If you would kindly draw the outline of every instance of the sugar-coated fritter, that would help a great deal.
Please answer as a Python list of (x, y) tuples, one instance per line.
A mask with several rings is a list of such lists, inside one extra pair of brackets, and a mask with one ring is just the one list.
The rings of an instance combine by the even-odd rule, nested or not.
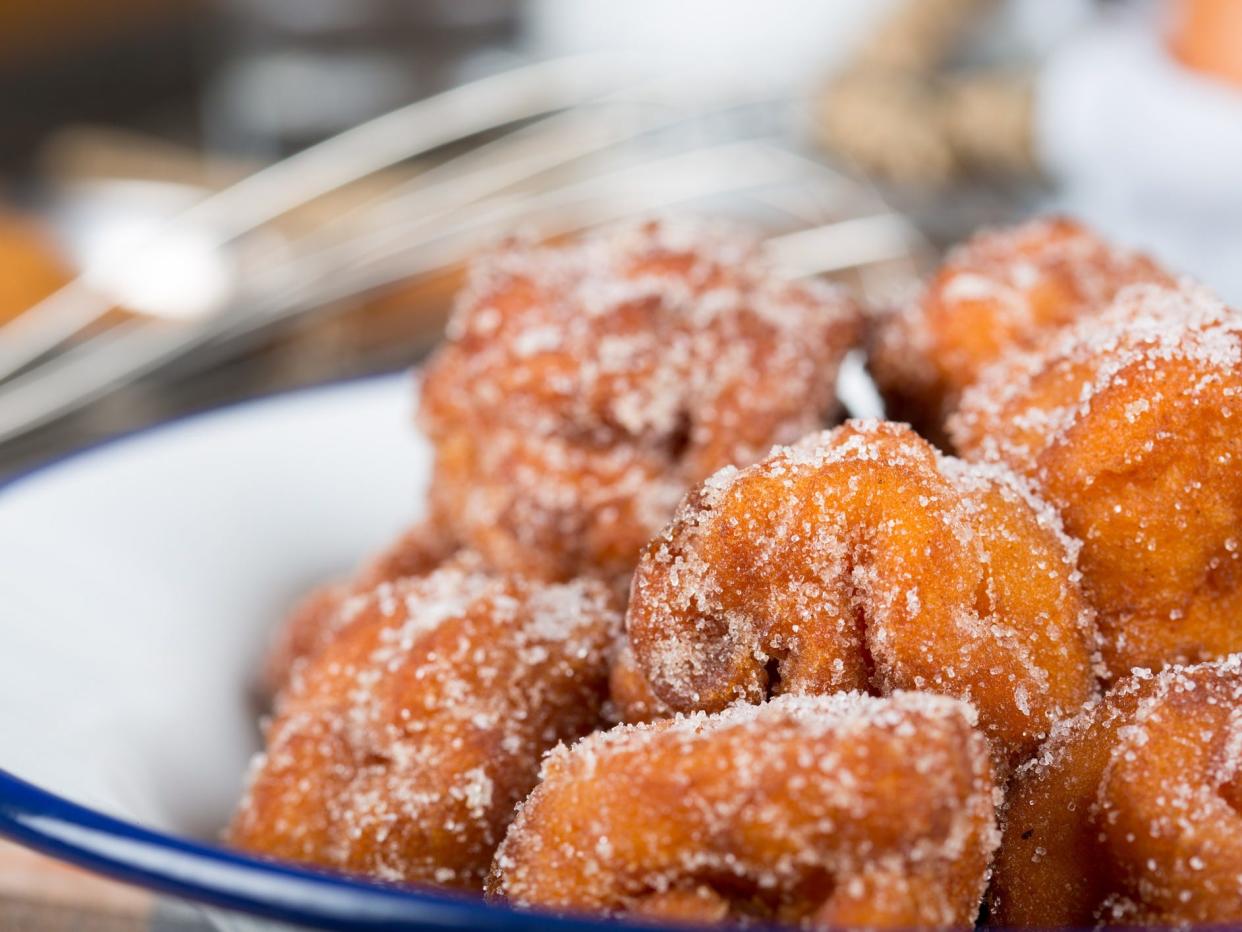
[(599, 726), (607, 690), (608, 660), (621, 622), (610, 592), (600, 583), (543, 584), (446, 567), (425, 577), (381, 584), (368, 596), (350, 600), (346, 625), (323, 651), (302, 669), (282, 699), (229, 834), (235, 844), (251, 851), (400, 882), (478, 889), (517, 804), (535, 786), (541, 755), (557, 743), (581, 737)]
[(1226, 660), (1194, 666), (1173, 666), (1156, 675), (1144, 670), (1118, 683), (1103, 699), (1060, 727), (1036, 758), (1017, 773), (1008, 798), (1004, 836), (993, 875), (991, 922), (1003, 926), (1088, 927), (1099, 923), (1135, 927), (1242, 923), (1242, 662), (1237, 655)]
[(488, 894), (522, 907), (688, 921), (750, 920), (816, 927), (971, 927), (977, 914), (991, 854), (997, 841), (993, 785), (987, 743), (972, 727), (973, 710), (961, 702), (929, 694), (899, 693), (885, 700), (851, 693), (816, 697), (785, 696), (760, 705), (616, 728), (555, 751), (545, 761), (540, 784), (523, 805), (498, 852)]
[(949, 428), (955, 443), (967, 458), (1002, 462), (1027, 475), (1060, 514), (1068, 532), (1084, 542), (1080, 559), (1085, 591), (1099, 613), (1105, 662), (1115, 677), (1134, 668), (1213, 659), (1242, 649), (1242, 314), (1227, 308), (1204, 289), (1185, 284), (1176, 289), (1139, 285), (1122, 293), (1106, 313), (1066, 331), (1044, 350), (1000, 361), (967, 393)]
[(960, 395), (988, 365), (1010, 351), (1031, 349), (1063, 326), (1102, 310), (1123, 286), (1141, 282), (1172, 282), (1168, 275), (1146, 256), (1113, 248), (1079, 223), (1055, 216), (1028, 222), (1016, 227), (983, 231), (952, 251), (917, 300), (878, 320), (873, 342), (871, 368), (887, 399), (890, 417), (911, 420), (937, 434), (944, 418), (955, 408)]
[(631, 571), (643, 543), (667, 521), (684, 491), (724, 464), (754, 461), (776, 442), (788, 442), (822, 423), (836, 411), (835, 382), (839, 361), (859, 335), (860, 320), (855, 306), (834, 288), (818, 282), (789, 283), (774, 276), (750, 235), (705, 224), (661, 221), (622, 226), (563, 245), (509, 244), (476, 263), (449, 327), (448, 342), (429, 363), (423, 383), (420, 420), (436, 447), (436, 470), (431, 495), (436, 513), (464, 544), (479, 551), (490, 565), (547, 578), (568, 578), (585, 573), (622, 576)]
[(319, 653), (327, 646), (344, 623), (343, 608), (351, 596), (367, 594), (382, 582), (426, 575), (456, 555), (459, 562), (466, 563), (471, 557), (462, 554), (445, 533), (431, 522), (423, 522), (409, 529), (385, 550), (366, 564), (348, 581), (320, 585), (301, 599), (276, 631), (264, 663), (262, 682), (266, 695), (275, 696), (287, 686), (296, 668)]
[(1007, 468), (946, 458), (904, 425), (851, 420), (838, 429), (810, 436), (746, 469), (723, 469), (689, 496), (668, 528), (648, 545), (635, 575), (627, 618), (629, 643), (656, 695), (676, 711), (717, 710), (736, 700), (759, 701), (770, 694), (923, 689), (971, 700), (979, 710), (981, 726), (1010, 765), (1030, 754), (1057, 720), (1076, 711), (1096, 692), (1097, 635), (1092, 614), (1079, 589), (1075, 543), (1062, 533), (1056, 514)]

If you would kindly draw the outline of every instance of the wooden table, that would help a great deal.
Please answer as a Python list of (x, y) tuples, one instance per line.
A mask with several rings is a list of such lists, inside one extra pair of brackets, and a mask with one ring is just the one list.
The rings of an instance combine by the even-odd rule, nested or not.
[(211, 928), (202, 917), (189, 907), (158, 897), (142, 889), (109, 880), (0, 840), (0, 932), (167, 932), (203, 932)]

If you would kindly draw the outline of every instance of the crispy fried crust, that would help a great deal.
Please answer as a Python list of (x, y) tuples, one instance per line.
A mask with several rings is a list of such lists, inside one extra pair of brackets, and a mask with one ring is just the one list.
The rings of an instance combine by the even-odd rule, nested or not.
[(450, 325), (448, 341), (426, 367), (419, 420), (437, 447), (432, 506), (450, 529), (494, 566), (558, 580), (589, 572), (618, 577), (631, 571), (642, 545), (669, 517), (685, 490), (725, 463), (754, 461), (774, 443), (790, 441), (836, 413), (835, 378), (842, 355), (859, 339), (860, 314), (841, 293), (822, 283), (785, 283), (772, 276), (751, 236), (704, 225), (662, 222), (621, 227), (559, 247), (512, 243), (477, 262)]
[(1003, 462), (1026, 474), (1060, 513), (1069, 533), (1084, 541), (1080, 562), (1088, 596), (1099, 611), (1105, 661), (1115, 677), (1134, 668), (1211, 659), (1242, 649), (1242, 433), (1242, 317), (1203, 290), (1184, 283), (1178, 290), (1146, 285), (1126, 290), (1104, 315), (1068, 330), (1042, 351), (998, 362), (964, 397), (960, 411), (949, 423), (954, 442), (967, 458)]
[(1076, 712), (1095, 692), (1096, 631), (1091, 611), (1079, 591), (1074, 543), (1062, 534), (1056, 515), (1007, 469), (946, 458), (902, 424), (854, 421), (774, 452), (752, 468), (722, 470), (686, 499), (671, 525), (648, 545), (635, 576), (627, 619), (629, 639), (639, 666), (658, 697), (675, 710), (717, 710), (736, 700), (759, 701), (769, 694), (925, 689), (971, 700), (979, 708), (981, 725), (1010, 765), (1032, 752), (1056, 720)]
[(1112, 248), (1088, 229), (1067, 218), (1055, 217), (1031, 221), (1013, 228), (982, 231), (953, 251), (916, 301), (876, 321), (870, 367), (890, 406), (889, 417), (912, 420), (922, 428), (936, 430), (956, 406), (960, 394), (991, 363), (1010, 351), (1034, 348), (1061, 327), (1103, 309), (1122, 287), (1139, 282), (1171, 283), (1171, 278), (1146, 256)]
[(763, 704), (613, 729), (556, 751), (545, 761), (541, 784), (523, 805), (498, 852), (488, 894), (523, 907), (638, 915), (664, 920), (754, 919), (820, 927), (970, 927), (975, 919), (996, 834), (988, 745), (971, 726), (974, 711), (953, 699), (907, 692), (884, 700), (850, 693), (826, 697), (782, 697)]
[(229, 831), (233, 843), (248, 850), (403, 882), (477, 889), (517, 804), (535, 784), (541, 755), (559, 741), (577, 738), (598, 727), (607, 687), (608, 659), (621, 621), (607, 588), (591, 582), (546, 585), (445, 567), (426, 577), (381, 584), (368, 595), (351, 600), (346, 625), (294, 681), (267, 732), (267, 752), (257, 757), (249, 788)]
[(1038, 756), (1016, 774), (1008, 800), (1005, 834), (995, 867), (990, 920), (1002, 926), (1085, 927), (1098, 923), (1138, 926), (1242, 922), (1242, 781), (1242, 663), (1237, 656), (1215, 663), (1171, 667), (1156, 676), (1145, 671), (1119, 682), (1103, 699), (1060, 727)]

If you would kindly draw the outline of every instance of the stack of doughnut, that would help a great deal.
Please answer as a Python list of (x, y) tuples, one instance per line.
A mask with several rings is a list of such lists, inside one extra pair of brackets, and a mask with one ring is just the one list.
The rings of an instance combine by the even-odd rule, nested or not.
[[(664, 923), (733, 923), (822, 928), (1225, 924), (1242, 919), (1242, 316), (1205, 290), (1065, 219), (982, 233), (952, 254), (914, 302), (868, 316), (835, 287), (778, 278), (754, 235), (707, 221), (642, 221), (555, 244), (510, 240), (476, 263), (442, 348), (424, 370), (418, 420), (436, 450), (427, 518), (351, 578), (315, 589), (280, 629), (264, 671), (274, 711), (228, 838), (246, 850), (402, 884), (480, 892), (498, 907)], [(843, 355), (863, 342), (889, 410), (911, 421), (841, 420), (834, 386)]]

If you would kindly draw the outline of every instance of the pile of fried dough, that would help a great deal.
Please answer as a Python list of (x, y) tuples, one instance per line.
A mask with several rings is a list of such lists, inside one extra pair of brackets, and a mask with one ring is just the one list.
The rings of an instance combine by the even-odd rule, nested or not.
[[(355, 575), (312, 592), (280, 629), (265, 669), (274, 710), (228, 839), (250, 851), (407, 885), (473, 890), (515, 908), (674, 922), (749, 922), (814, 927), (1179, 925), (1242, 922), (1242, 642), (1242, 314), (1146, 257), (1117, 249), (1071, 220), (1053, 218), (982, 233), (950, 253), (916, 299), (901, 308), (863, 308), (835, 285), (777, 277), (752, 233), (706, 220), (648, 220), (588, 234), (570, 243), (506, 242), (475, 262), (443, 345), (421, 374), (418, 422), (436, 451), (426, 519)], [(845, 353), (861, 348), (894, 421), (841, 420), (836, 378)]]

